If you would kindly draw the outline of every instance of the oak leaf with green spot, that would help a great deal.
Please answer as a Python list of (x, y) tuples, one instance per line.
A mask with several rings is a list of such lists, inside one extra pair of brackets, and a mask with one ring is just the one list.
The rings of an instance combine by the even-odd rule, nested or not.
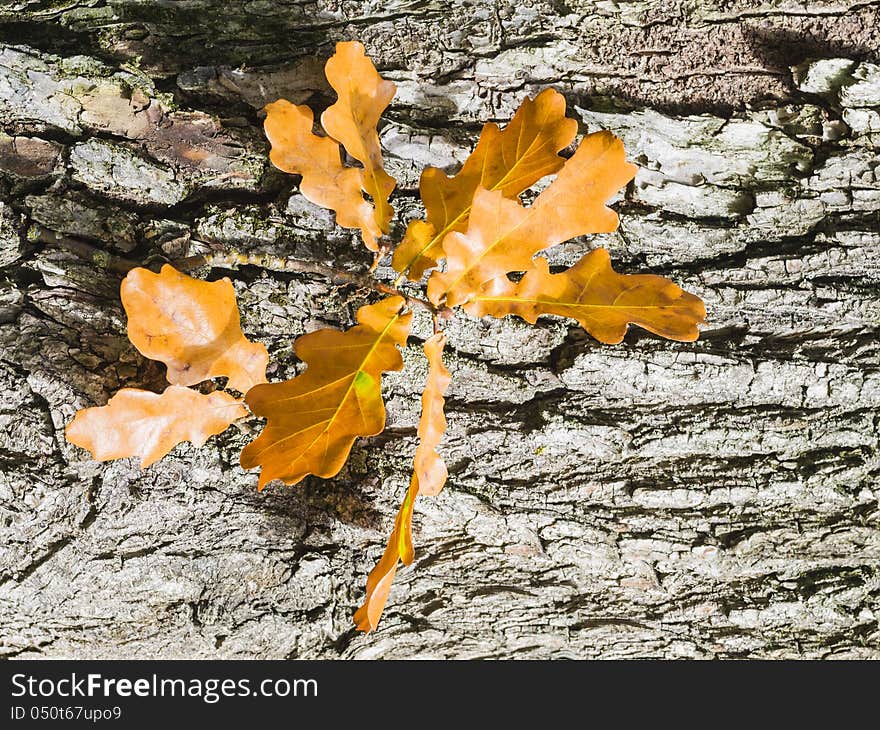
[(385, 409), (381, 391), (381, 373), (403, 369), (403, 361), (398, 347), (406, 343), (412, 315), (403, 311), (404, 298), (394, 295), (374, 304), (361, 307), (357, 314), (358, 325), (344, 332), (331, 329), (323, 329), (298, 337), (294, 352), (308, 365), (304, 373), (284, 382), (258, 385), (248, 392), (246, 402), (255, 415), (266, 418), (267, 422), (258, 438), (246, 446), (241, 455), (241, 464), (246, 469), (260, 467), (259, 488), (276, 478), (293, 485), (310, 474), (326, 478), (335, 476), (345, 463), (355, 439), (380, 433), (385, 426)]

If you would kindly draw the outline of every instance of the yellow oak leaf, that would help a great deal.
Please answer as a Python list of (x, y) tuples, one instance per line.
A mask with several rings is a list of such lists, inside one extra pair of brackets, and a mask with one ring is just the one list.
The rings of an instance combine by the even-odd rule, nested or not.
[(530, 269), (533, 255), (551, 246), (584, 234), (612, 232), (618, 225), (617, 214), (606, 206), (606, 202), (635, 175), (636, 167), (626, 162), (622, 142), (611, 133), (603, 131), (584, 136), (574, 155), (565, 164), (552, 184), (539, 195), (532, 206), (524, 207), (519, 202), (505, 198), (501, 190), (490, 191), (480, 187), (475, 194), (467, 231), (449, 233), (442, 243), (448, 266), (445, 272), (435, 271), (428, 280), (428, 297), (436, 304), (443, 302), (449, 307), (465, 303), (480, 292), (485, 283), (505, 274)]
[(241, 465), (245, 468), (261, 467), (259, 488), (275, 478), (294, 485), (310, 474), (328, 478), (337, 474), (345, 462), (356, 437), (380, 434), (385, 424), (385, 409), (381, 391), (381, 376), (383, 372), (403, 369), (403, 361), (397, 346), (406, 345), (412, 314), (403, 312), (404, 298), (394, 295), (372, 305), (361, 307), (357, 314), (358, 326), (343, 332), (325, 328), (299, 337), (295, 344), (295, 352), (308, 366), (303, 374), (284, 382), (258, 385), (248, 392), (246, 401), (255, 415), (268, 419), (259, 437), (245, 447), (241, 455)]
[(494, 316), (517, 315), (534, 325), (539, 316), (550, 314), (574, 319), (597, 340), (607, 344), (621, 343), (629, 324), (635, 324), (665, 338), (681, 341), (695, 341), (700, 333), (696, 325), (704, 321), (706, 313), (704, 304), (699, 298), (683, 290), (672, 281), (656, 275), (622, 275), (612, 269), (608, 252), (602, 248), (588, 253), (569, 269), (557, 274), (550, 273), (548, 260), (538, 257), (519, 283), (514, 283), (506, 277), (499, 277), (485, 286), (483, 291), (465, 305), (465, 310), (476, 316)]

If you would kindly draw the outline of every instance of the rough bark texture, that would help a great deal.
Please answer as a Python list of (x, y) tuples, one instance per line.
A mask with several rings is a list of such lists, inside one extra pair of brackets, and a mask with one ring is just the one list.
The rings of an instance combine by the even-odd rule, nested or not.
[[(0, 653), (12, 657), (880, 657), (878, 461), (880, 262), (880, 3), (870, 1), (588, 2), (584, 0), (231, 2), (138, 0), (13, 0), (0, 7), (0, 510)], [(482, 120), (507, 120), (523, 96), (549, 84), (564, 92), (584, 129), (608, 128), (621, 135), (640, 172), (619, 204), (620, 233), (568, 244), (553, 252), (554, 263), (569, 263), (598, 243), (610, 247), (618, 270), (667, 274), (707, 301), (710, 321), (700, 342), (676, 345), (633, 330), (621, 346), (599, 346), (567, 323), (459, 320), (450, 324), (449, 485), (440, 497), (416, 505), (416, 564), (400, 572), (379, 632), (359, 636), (350, 621), (407, 482), (425, 367), (417, 345), (431, 325), (419, 314), (404, 373), (388, 377), (389, 424), (385, 435), (360, 443), (340, 478), (255, 492), (256, 477), (236, 465), (253, 427), (231, 430), (198, 450), (185, 445), (145, 472), (131, 459), (100, 466), (63, 440), (63, 428), (77, 408), (104, 403), (120, 386), (161, 387), (163, 369), (142, 359), (126, 341), (113, 255), (148, 262), (198, 252), (191, 237), (231, 247), (363, 268), (369, 262), (361, 245), (298, 194), (293, 179), (269, 168), (258, 110), (279, 96), (320, 109), (332, 99), (320, 71), (336, 40), (358, 37), (399, 90), (381, 133), (399, 187), (397, 230), (418, 211), (415, 190), (422, 165), (456, 166), (470, 149)], [(269, 345), (278, 379), (296, 371), (293, 337), (322, 324), (345, 326), (370, 293), (333, 286), (318, 277), (250, 268), (202, 272), (235, 279), (247, 334)], [(35, 235), (39, 227), (95, 246), (91, 263)]]

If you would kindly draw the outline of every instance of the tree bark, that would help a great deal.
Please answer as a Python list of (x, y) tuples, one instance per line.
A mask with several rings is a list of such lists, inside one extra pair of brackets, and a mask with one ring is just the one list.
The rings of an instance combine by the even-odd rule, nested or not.
[[(0, 656), (89, 658), (664, 657), (880, 658), (880, 552), (878, 458), (880, 262), (880, 1), (601, 2), (229, 2), (138, 0), (12, 0), (0, 15)], [(162, 388), (164, 368), (141, 357), (127, 341), (118, 291), (122, 258), (149, 264), (201, 253), (201, 242), (362, 271), (371, 261), (360, 243), (299, 194), (295, 181), (270, 167), (258, 110), (280, 96), (321, 109), (333, 100), (321, 70), (336, 41), (358, 38), (399, 91), (380, 129), (390, 171), (398, 181), (396, 234), (418, 211), (418, 175), (427, 163), (453, 171), (471, 150), (483, 121), (509, 119), (523, 97), (549, 85), (563, 92), (583, 131), (606, 127), (622, 137), (639, 176), (615, 204), (622, 221), (618, 233), (576, 240), (550, 252), (553, 265), (571, 264), (592, 246), (607, 246), (619, 271), (665, 274), (707, 301), (709, 321), (698, 343), (671, 343), (634, 329), (620, 346), (601, 346), (567, 321), (450, 320), (448, 433), (442, 449), (451, 470), (446, 491), (416, 503), (414, 566), (400, 570), (379, 631), (361, 636), (350, 621), (409, 479), (424, 368), (418, 343), (431, 332), (430, 316), (418, 311), (404, 371), (385, 378), (389, 423), (383, 436), (360, 441), (339, 478), (256, 492), (256, 475), (238, 467), (237, 455), (259, 426), (235, 427), (198, 450), (186, 444), (145, 472), (131, 459), (99, 465), (64, 440), (63, 429), (78, 408), (103, 404), (120, 387)], [(277, 380), (297, 372), (292, 340), (319, 326), (350, 326), (355, 308), (376, 294), (305, 273), (248, 267), (200, 272), (234, 279), (247, 335), (268, 344)]]

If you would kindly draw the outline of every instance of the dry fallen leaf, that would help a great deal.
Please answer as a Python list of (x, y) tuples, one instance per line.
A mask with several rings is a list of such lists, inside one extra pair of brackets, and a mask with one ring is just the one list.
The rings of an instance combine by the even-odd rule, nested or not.
[(338, 96), (337, 101), (324, 112), (321, 118), (322, 125), (330, 136), (342, 144), (350, 155), (363, 164), (363, 190), (373, 198), (375, 209), (375, 221), (383, 233), (388, 233), (393, 210), (387, 201), (396, 184), (394, 180), (384, 169), (377, 128), (381, 115), (396, 93), (396, 86), (379, 75), (360, 42), (337, 42), (335, 54), (328, 61), (325, 67), (326, 77)]
[(507, 199), (500, 190), (490, 191), (480, 187), (475, 194), (467, 231), (451, 233), (444, 238), (443, 248), (447, 261), (447, 272), (434, 271), (428, 282), (428, 296), (436, 304), (443, 302), (449, 307), (465, 303), (480, 291), (485, 283), (511, 272), (530, 269), (532, 257), (541, 250), (583, 234), (612, 232), (618, 225), (617, 213), (606, 207), (606, 202), (635, 175), (636, 167), (626, 162), (622, 142), (611, 133), (602, 131), (584, 137), (573, 157), (567, 161), (552, 184), (527, 208), (516, 201)]
[(210, 378), (227, 376), (229, 387), (245, 394), (254, 385), (264, 382), (269, 355), (264, 345), (248, 341), (242, 333), (234, 290), (229, 278), (213, 282), (201, 281), (182, 274), (169, 265), (164, 265), (159, 275), (141, 267), (131, 270), (122, 282), (121, 291), (122, 302), (128, 317), (128, 338), (143, 355), (166, 364), (168, 382), (177, 385), (193, 385)]
[(451, 376), (442, 361), (442, 354), (446, 341), (445, 334), (437, 333), (425, 342), (424, 351), (429, 363), (429, 372), (422, 396), (422, 408), (418, 430), (419, 441), (414, 460), (414, 471), (406, 495), (395, 520), (394, 528), (380, 560), (368, 576), (365, 601), (353, 617), (359, 630), (367, 632), (375, 629), (386, 604), (399, 559), (407, 566), (412, 563), (414, 556), (412, 541), (412, 518), (414, 501), (417, 495), (436, 495), (443, 489), (447, 476), (447, 467), (436, 450), (445, 432), (447, 423), (444, 412), (444, 394), (451, 381)]
[(540, 256), (518, 284), (502, 276), (487, 284), (484, 290), (465, 306), (466, 311), (476, 316), (490, 315), (496, 317), (514, 314), (534, 324), (539, 316), (549, 314), (576, 319), (586, 331), (602, 343), (613, 344), (621, 342), (629, 324), (635, 324), (656, 334), (673, 340), (692, 341), (699, 337), (697, 325), (705, 320), (705, 306), (699, 298), (684, 291), (670, 280), (654, 275), (622, 275), (612, 270), (609, 253), (604, 249), (597, 249), (585, 255), (572, 268), (557, 274), (550, 273), (548, 261)]
[(303, 374), (284, 382), (259, 385), (248, 391), (246, 401), (256, 415), (268, 419), (260, 437), (245, 447), (241, 455), (241, 463), (244, 468), (261, 467), (259, 488), (275, 478), (294, 485), (310, 473), (325, 478), (335, 476), (343, 466), (356, 437), (380, 434), (385, 425), (385, 409), (381, 391), (382, 372), (402, 369), (404, 363), (397, 347), (405, 345), (412, 315), (402, 312), (404, 298), (393, 296), (372, 305), (361, 307), (356, 315), (359, 325), (345, 332), (324, 329), (301, 336), (295, 343), (296, 355), (309, 366)]
[(234, 421), (247, 415), (247, 411), (240, 402), (228, 393), (217, 391), (206, 395), (186, 387), (169, 385), (161, 395), (144, 390), (125, 388), (116, 393), (105, 406), (88, 408), (78, 411), (73, 421), (67, 426), (65, 434), (67, 441), (90, 451), (96, 460), (103, 461), (133, 456), (141, 456), (141, 467), (145, 468), (169, 453), (177, 445), (187, 440), (200, 447), (211, 436), (221, 433)]
[(442, 256), (442, 241), (449, 232), (466, 230), (474, 193), (478, 187), (500, 191), (505, 197), (513, 199), (543, 177), (558, 171), (566, 161), (557, 154), (574, 140), (577, 130), (576, 120), (565, 118), (565, 98), (553, 89), (545, 89), (534, 100), (526, 98), (508, 125), (501, 131), (495, 122), (484, 125), (477, 146), (456, 175), (449, 178), (440, 168), (426, 167), (420, 179), (420, 194), (426, 210), (426, 220), (411, 220), (402, 242), (395, 250), (391, 265), (399, 272), (407, 272), (410, 280), (419, 281), (426, 270), (437, 265)]
[(378, 239), (383, 232), (375, 220), (373, 208), (363, 196), (363, 170), (343, 166), (339, 144), (331, 138), (318, 136), (313, 133), (313, 114), (310, 108), (303, 105), (297, 106), (285, 100), (279, 100), (266, 106), (265, 132), (271, 144), (270, 160), (278, 168), (287, 173), (301, 175), (300, 191), (311, 202), (334, 211), (338, 225), (348, 228), (360, 228), (366, 246), (373, 251), (378, 250)]

